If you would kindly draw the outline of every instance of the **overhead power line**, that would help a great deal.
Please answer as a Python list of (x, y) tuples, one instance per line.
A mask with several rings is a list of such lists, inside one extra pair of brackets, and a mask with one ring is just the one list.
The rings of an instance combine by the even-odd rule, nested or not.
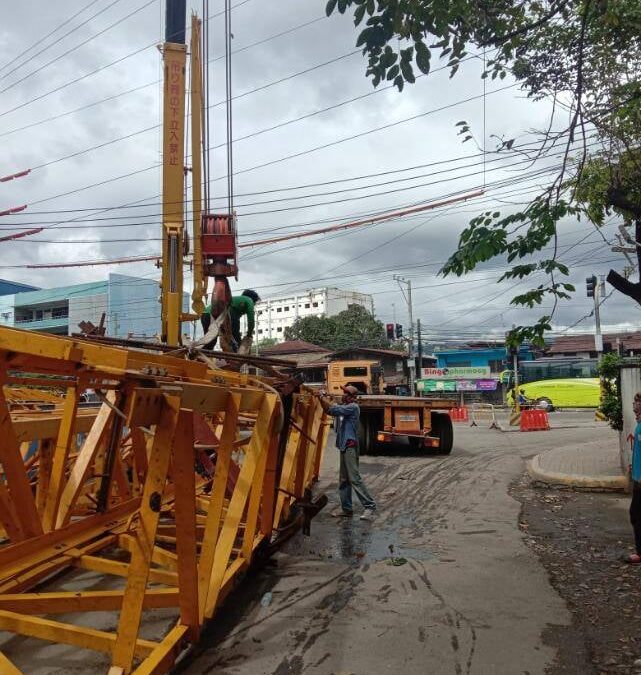
[[(312, 188), (336, 185), (403, 173), (416, 170), (432, 168), (480, 158), (481, 161), (450, 169), (452, 171), (482, 165), (484, 152), (480, 152), (414, 165), (372, 173), (331, 179), (312, 183), (306, 183), (250, 192), (236, 193), (237, 197), (267, 195)], [(151, 206), (161, 206), (161, 201), (148, 201), (160, 195), (139, 200), (131, 203), (112, 206), (97, 206), (82, 208), (68, 209), (30, 210), (29, 215), (39, 215), (81, 213), (92, 211), (108, 211), (116, 209), (132, 209), (147, 208)], [(495, 155), (495, 159), (486, 162), (492, 164), (496, 162), (514, 161), (513, 156), (494, 151), (487, 151), (487, 155)], [(512, 150), (522, 155), (538, 147), (529, 143), (513, 145)], [(34, 205), (69, 194), (62, 194), (30, 203)], [(133, 175), (129, 173), (109, 180), (113, 180)], [(225, 201), (225, 196), (214, 197), (214, 200)], [(105, 184), (101, 182), (87, 187), (87, 189)], [(150, 169), (147, 167), (137, 171), (137, 173)], [(444, 171), (440, 171), (425, 175), (435, 175)], [(412, 180), (412, 176), (398, 180)], [(150, 168), (160, 167), (159, 162)], [(361, 185), (352, 189), (363, 189)], [(373, 183), (366, 187), (376, 187)], [(588, 136), (588, 140), (592, 140), (593, 136)]]
[[(154, 80), (114, 94), (109, 96), (73, 109), (15, 128), (0, 132), (0, 137), (6, 136), (36, 127), (97, 106), (149, 87), (158, 85), (161, 80)], [(294, 32), (325, 19), (325, 16), (321, 16), (267, 37), (232, 51), (233, 55), (243, 52)], [(210, 59), (210, 63), (224, 58), (224, 55)], [(143, 50), (149, 49), (151, 45), (146, 45)]]
[[(0, 67), (0, 71), (2, 71), (9, 67), (24, 56), (33, 49), (42, 44), (57, 32), (95, 4), (101, 0), (93, 0), (87, 5), (83, 6), (80, 10), (64, 21), (43, 37), (38, 39), (28, 47), (23, 50), (15, 56), (11, 60)], [(81, 24), (73, 29), (76, 30), (84, 24)], [(48, 46), (47, 48), (57, 43), (57, 41)], [(42, 51), (37, 53), (39, 54), (43, 52)]]
[[(128, 59), (156, 46), (159, 41), (155, 41), (128, 53), (117, 59), (108, 63), (98, 67), (91, 71), (64, 83), (46, 92), (19, 104), (10, 109), (0, 112), (0, 118), (14, 112), (43, 99), (53, 94), (61, 91), (72, 85), (84, 80), (105, 70), (121, 63)], [(253, 0), (243, 0), (232, 7), (232, 10), (246, 4)], [(214, 18), (223, 14), (223, 12), (218, 12), (209, 18)]]
[[(8, 91), (57, 62), (66, 56), (76, 51), (90, 42), (103, 35), (110, 30), (128, 20), (149, 6), (157, 2), (159, 0), (148, 0), (144, 4), (131, 12), (98, 32), (92, 35), (77, 45), (36, 68), (4, 88), (0, 90), (0, 95)], [(122, 0), (115, 0), (103, 10), (95, 15), (100, 14), (121, 1)], [(5, 78), (9, 74), (0, 77), (0, 79)], [(19, 68), (14, 68), (13, 72)]]

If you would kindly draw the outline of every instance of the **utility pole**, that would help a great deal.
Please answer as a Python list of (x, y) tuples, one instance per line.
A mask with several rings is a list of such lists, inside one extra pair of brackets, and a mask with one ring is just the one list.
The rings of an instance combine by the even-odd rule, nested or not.
[(416, 372), (417, 374), (417, 379), (421, 379), (422, 375), (422, 359), (423, 355), (422, 344), (421, 327), (421, 323), (420, 319), (417, 319), (417, 341), (418, 355)]
[[(408, 352), (408, 356), (410, 364), (413, 363), (414, 341), (414, 333), (413, 312), (411, 286), (411, 281), (407, 280), (403, 277), (398, 275), (394, 275), (393, 278), (398, 283), (408, 307), (409, 329)], [(412, 365), (410, 365), (410, 388), (412, 392), (415, 391), (415, 375)], [(407, 288), (407, 294), (403, 289), (402, 284), (405, 284)]]
[(586, 291), (587, 297), (592, 297), (594, 301), (595, 331), (595, 350), (597, 353), (597, 359), (600, 360), (603, 350), (603, 343), (601, 330), (600, 313), (600, 307), (601, 297), (605, 283), (603, 277), (598, 278), (594, 275), (586, 279)]
[[(408, 308), (409, 328), (409, 354), (411, 358), (413, 353), (414, 335), (413, 310), (412, 302), (411, 281), (407, 280), (403, 277), (394, 274), (393, 279), (398, 283), (405, 300)], [(402, 284), (405, 284), (407, 288), (407, 295), (403, 289)]]

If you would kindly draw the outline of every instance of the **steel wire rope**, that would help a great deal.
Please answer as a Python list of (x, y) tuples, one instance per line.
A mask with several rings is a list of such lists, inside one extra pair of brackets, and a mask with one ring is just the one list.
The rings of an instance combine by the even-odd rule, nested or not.
[(230, 0), (224, 0), (225, 16), (225, 86), (226, 134), (227, 179), (228, 218), (233, 219), (233, 213), (234, 199), (233, 190), (233, 154), (232, 150), (233, 136), (232, 82), (231, 38), (232, 40), (231, 23)]

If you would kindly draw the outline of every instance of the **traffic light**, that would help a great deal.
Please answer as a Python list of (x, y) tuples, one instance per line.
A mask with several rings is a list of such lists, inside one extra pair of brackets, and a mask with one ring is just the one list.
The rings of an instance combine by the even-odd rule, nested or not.
[(595, 297), (595, 292), (597, 281), (595, 274), (590, 277), (586, 278), (586, 289), (587, 297), (591, 297), (591, 298)]
[(386, 331), (387, 339), (390, 340), (394, 340), (394, 324), (392, 323), (387, 323), (386, 326)]
[(403, 336), (403, 329), (401, 324), (396, 324), (395, 327), (395, 335), (397, 340), (402, 338)]

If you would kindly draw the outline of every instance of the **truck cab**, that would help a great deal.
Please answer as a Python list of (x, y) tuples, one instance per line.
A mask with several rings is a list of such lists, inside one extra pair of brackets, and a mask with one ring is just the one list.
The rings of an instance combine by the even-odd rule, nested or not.
[(385, 386), (381, 364), (377, 361), (361, 360), (346, 360), (329, 363), (327, 375), (327, 389), (329, 394), (340, 396), (342, 392), (342, 387), (350, 385), (355, 387), (364, 394), (382, 394), (385, 390)]

